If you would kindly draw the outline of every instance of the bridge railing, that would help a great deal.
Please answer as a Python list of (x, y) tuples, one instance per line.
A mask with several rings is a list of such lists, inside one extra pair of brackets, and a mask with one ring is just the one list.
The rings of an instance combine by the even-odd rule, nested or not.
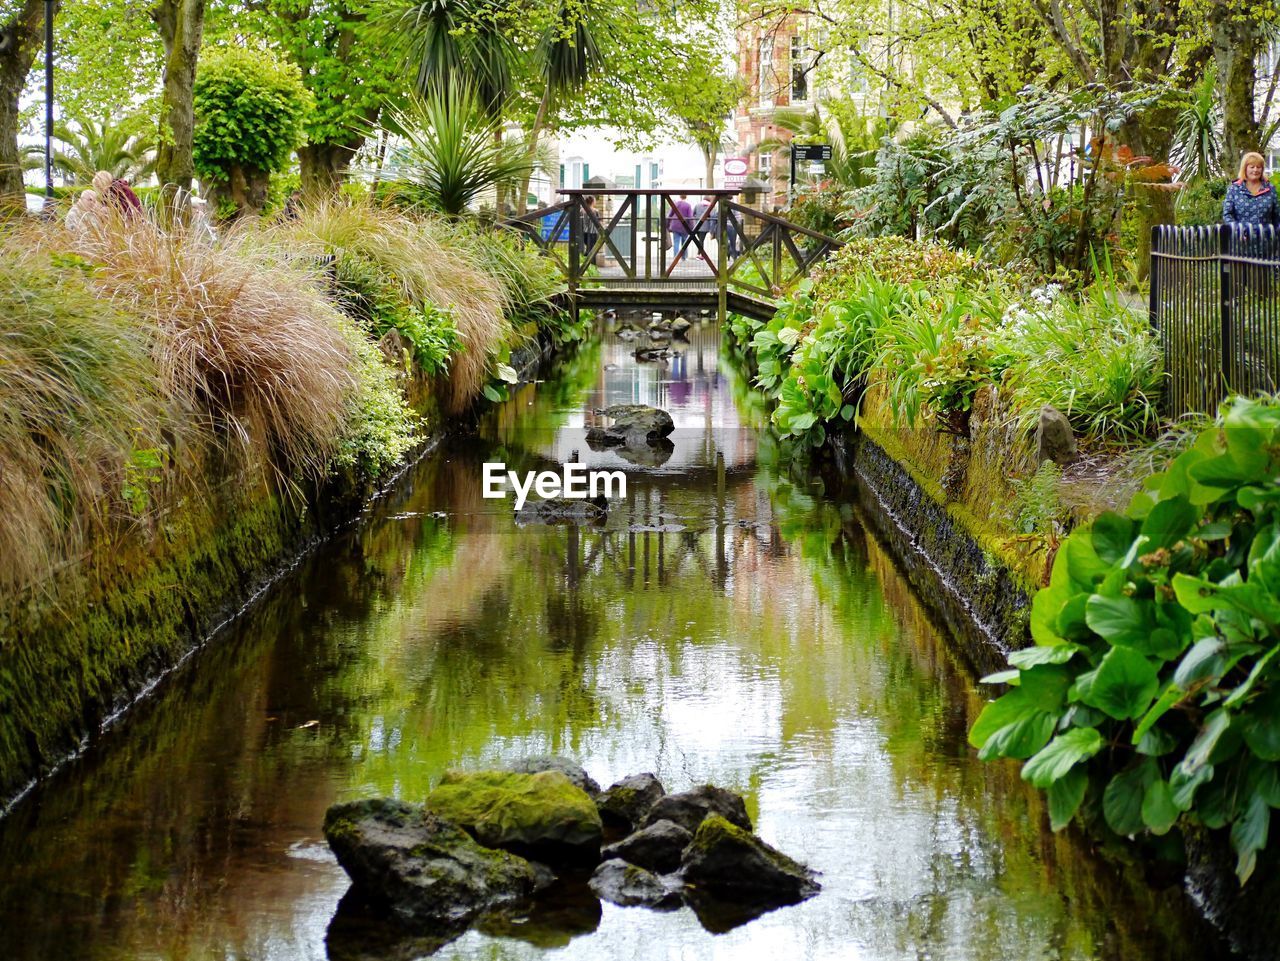
[(633, 293), (700, 292), (718, 299), (722, 310), (729, 291), (771, 302), (841, 244), (836, 240), (735, 201), (738, 190), (722, 189), (691, 192), (678, 189), (629, 190), (623, 189), (562, 190), (563, 201), (502, 222), (505, 227), (520, 231), (555, 261), (565, 276), (571, 297), (583, 290), (612, 288)]

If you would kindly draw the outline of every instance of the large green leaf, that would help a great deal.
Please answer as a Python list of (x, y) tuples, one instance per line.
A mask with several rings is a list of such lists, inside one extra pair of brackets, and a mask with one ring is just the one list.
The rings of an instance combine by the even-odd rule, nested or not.
[(1091, 675), (1082, 675), (1078, 682), (1078, 689), (1082, 701), (1114, 718), (1122, 720), (1138, 718), (1148, 710), (1159, 689), (1159, 681), (1156, 669), (1145, 656), (1130, 648), (1116, 646), (1108, 652)]
[(1219, 709), (1210, 714), (1181, 763), (1187, 774), (1193, 774), (1197, 768), (1209, 763), (1215, 748), (1220, 740), (1230, 727), (1232, 720), (1231, 714), (1223, 709)]
[(1176, 765), (1170, 777), (1171, 795), (1174, 804), (1181, 810), (1186, 811), (1190, 809), (1194, 801), (1196, 792), (1200, 786), (1212, 780), (1214, 773), (1213, 765), (1203, 765), (1189, 771), (1184, 762)]
[(1092, 728), (1073, 728), (1056, 737), (1023, 766), (1022, 778), (1038, 788), (1046, 788), (1063, 776), (1076, 764), (1093, 756), (1102, 746), (1103, 742), (1099, 732)]
[(1199, 682), (1209, 679), (1216, 680), (1226, 668), (1226, 662), (1222, 654), (1224, 643), (1218, 636), (1201, 639), (1184, 655), (1175, 672), (1173, 682), (1178, 687), (1186, 691)]
[(1058, 713), (1038, 712), (1021, 717), (1017, 720), (998, 729), (989, 736), (979, 751), (979, 759), (984, 760), (1000, 757), (1023, 759), (1029, 758), (1043, 748), (1053, 734), (1058, 718)]
[(1149, 513), (1142, 526), (1142, 534), (1148, 539), (1144, 550), (1152, 550), (1171, 547), (1189, 533), (1199, 517), (1199, 513), (1185, 496), (1176, 496), (1158, 502)]
[(1087, 774), (1082, 768), (1076, 767), (1071, 769), (1067, 774), (1052, 783), (1046, 791), (1050, 817), (1051, 830), (1057, 831), (1067, 826), (1082, 803), (1088, 784)]
[(1181, 813), (1173, 800), (1170, 784), (1162, 778), (1157, 777), (1148, 784), (1145, 790), (1141, 806), (1141, 818), (1146, 827), (1157, 835), (1163, 835), (1169, 831)]
[(1128, 597), (1105, 597), (1095, 594), (1088, 599), (1086, 610), (1086, 621), (1091, 629), (1114, 645), (1136, 646), (1146, 642), (1154, 628), (1153, 616), (1150, 606)]
[(1149, 761), (1115, 775), (1103, 791), (1103, 817), (1110, 828), (1118, 834), (1129, 836), (1137, 833), (1143, 828), (1142, 807), (1147, 784), (1153, 779), (1153, 772)]
[(1236, 872), (1241, 885), (1248, 881), (1256, 866), (1257, 852), (1264, 848), (1267, 842), (1271, 810), (1261, 795), (1255, 793), (1249, 800), (1243, 815), (1232, 825), (1231, 840), (1238, 857)]
[(1101, 514), (1094, 520), (1091, 529), (1091, 539), (1094, 550), (1099, 560), (1108, 567), (1117, 564), (1128, 552), (1136, 536), (1136, 526), (1133, 521), (1117, 513), (1108, 511)]

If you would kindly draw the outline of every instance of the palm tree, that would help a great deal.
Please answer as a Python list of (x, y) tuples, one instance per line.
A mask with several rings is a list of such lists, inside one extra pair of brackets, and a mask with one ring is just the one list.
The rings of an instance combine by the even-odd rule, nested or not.
[(1223, 145), (1221, 107), (1216, 91), (1214, 74), (1211, 70), (1191, 92), (1190, 102), (1178, 114), (1170, 160), (1180, 168), (1180, 178), (1186, 182), (1220, 176)]
[(456, 78), (472, 85), (480, 103), (493, 115), (500, 116), (513, 91), (512, 68), (517, 52), (500, 23), (499, 11), (492, 0), (427, 0), (423, 2), (410, 2), (393, 9), (384, 18), (391, 39), (416, 70), (415, 90), (425, 97), (432, 85), (449, 84)]
[[(605, 63), (596, 36), (604, 27), (603, 13), (589, 0), (564, 0), (528, 55), (507, 40), (497, 0), (428, 0), (404, 4), (386, 20), (417, 71), (418, 89), (423, 92), (430, 83), (452, 84), (457, 77), (475, 87), (485, 108), (494, 116), (501, 116), (512, 94), (512, 78), (524, 56), (533, 58), (522, 65), (532, 74), (545, 79), (535, 118), (526, 136), (528, 165), (532, 171), (538, 145), (557, 97), (580, 90)], [(525, 177), (516, 200), (519, 212), (524, 213), (529, 183)]]
[(143, 136), (134, 132), (135, 126), (127, 120), (113, 125), (108, 117), (98, 120), (76, 114), (69, 114), (67, 118), (55, 123), (53, 134), (65, 149), (54, 151), (53, 166), (74, 184), (90, 183), (96, 171), (105, 170), (115, 178), (135, 180), (149, 176), (154, 170), (156, 161), (153, 147), (144, 143)]
[(522, 144), (505, 143), (494, 133), (500, 133), (500, 123), (486, 109), (474, 85), (456, 79), (450, 83), (430, 83), (425, 95), (415, 95), (406, 107), (393, 109), (385, 122), (389, 130), (406, 142), (395, 163), (395, 176), (387, 179), (400, 179), (413, 184), (433, 208), (453, 218), (464, 213), (484, 191), (513, 185), (528, 177), (532, 167)]
[(825, 163), (825, 178), (845, 187), (864, 186), (866, 177), (875, 166), (875, 151), (880, 139), (880, 133), (863, 122), (847, 123), (833, 110), (823, 114), (817, 106), (808, 111), (779, 109), (773, 119), (774, 125), (791, 133), (790, 139), (770, 138), (762, 140), (756, 149), (763, 154), (787, 148), (792, 141), (831, 144), (833, 157)]

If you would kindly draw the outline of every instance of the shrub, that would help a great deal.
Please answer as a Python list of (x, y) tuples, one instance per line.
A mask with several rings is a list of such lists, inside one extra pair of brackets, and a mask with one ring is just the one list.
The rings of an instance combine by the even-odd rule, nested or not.
[[(165, 233), (145, 223), (135, 226), (108, 219), (89, 234), (74, 240), (74, 249), (95, 267), (91, 274), (93, 288), (152, 332), (152, 348), (164, 394), (203, 416), (231, 443), (259, 449), (268, 463), (277, 463), (287, 475), (319, 477), (326, 471), (343, 425), (346, 401), (355, 388), (354, 361), (344, 319), (325, 300), (310, 273), (285, 264), (273, 250), (251, 243), (247, 233), (232, 234), (214, 248), (181, 226)], [(66, 243), (66, 235), (50, 234), (50, 243)]]
[(915, 241), (892, 236), (854, 239), (848, 242), (814, 272), (815, 298), (821, 304), (841, 299), (860, 284), (864, 275), (874, 274), (883, 280), (901, 284), (919, 282), (931, 285), (955, 285), (988, 286), (997, 280), (999, 274), (970, 253), (933, 241)]
[(1098, 439), (1129, 439), (1150, 433), (1159, 421), (1157, 403), (1163, 378), (1160, 345), (1145, 317), (1124, 304), (1113, 287), (1097, 284), (1084, 298), (1058, 297), (1052, 303), (1010, 308), (1003, 337), (1005, 349), (1012, 355), (1008, 377), (1015, 408), (1021, 412), (1023, 426), (1029, 430), (1043, 405), (1050, 404), (1065, 413), (1078, 433)]
[(1198, 180), (1184, 187), (1178, 194), (1175, 206), (1177, 224), (1182, 225), (1190, 225), (1195, 226), (1219, 224), (1222, 218), (1222, 208), (1228, 182), (1220, 177), (1207, 180)]
[(159, 392), (147, 333), (94, 293), (86, 272), (69, 259), (35, 249), (24, 241), (10, 241), (0, 255), (0, 479), (0, 587), (7, 591), (44, 579), (60, 559), (72, 555), (86, 533), (108, 522), (112, 511), (120, 509), (126, 466), (134, 449), (161, 446), (161, 430), (170, 424), (166, 402)]
[(234, 47), (213, 50), (202, 54), (194, 88), (195, 129), (192, 153), (196, 169), (209, 188), (210, 199), (219, 204), (230, 202), (238, 213), (258, 213), (268, 204), (270, 175), (285, 168), (293, 151), (304, 142), (304, 125), (315, 103), (296, 66), (265, 51)]
[[(430, 309), (446, 313), (455, 326), (463, 349), (451, 359), (447, 402), (451, 411), (460, 410), (473, 400), (488, 383), (495, 353), (513, 338), (506, 288), (457, 245), (454, 227), (440, 220), (338, 199), (306, 207), (297, 219), (274, 227), (269, 235), (283, 243), (340, 261), (351, 256), (376, 267), (382, 282), (393, 284), (403, 302), (423, 314)], [(373, 300), (383, 295), (380, 291), (372, 291)]]
[(1055, 559), (1050, 585), (1035, 595), (1030, 619), (1035, 646), (1009, 655), (1010, 669), (985, 680), (1011, 684), (1010, 690), (985, 708), (969, 735), (981, 758), (1008, 757), (1023, 760), (1022, 778), (1047, 792), (1052, 827), (1060, 830), (1078, 813), (1095, 828), (1125, 836), (1161, 837), (1192, 823), (1229, 833), (1241, 882), (1247, 881), (1267, 840), (1272, 807), (1280, 807), (1280, 688), (1272, 665), (1280, 649), (1280, 524), (1280, 407), (1274, 403), (1240, 399), (1229, 406), (1220, 425), (1206, 431), (1164, 471), (1151, 477), (1124, 514), (1106, 513), (1068, 537)]
[(396, 467), (417, 441), (417, 418), (407, 403), (394, 374), (386, 365), (379, 350), (357, 333), (353, 332), (350, 341), (356, 362), (357, 386), (346, 406), (344, 431), (338, 443), (333, 462), (334, 466), (353, 470), (363, 476), (378, 478)]

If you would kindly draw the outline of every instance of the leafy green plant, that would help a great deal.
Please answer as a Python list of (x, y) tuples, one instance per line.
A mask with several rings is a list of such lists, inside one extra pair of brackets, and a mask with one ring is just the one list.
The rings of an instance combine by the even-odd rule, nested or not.
[(298, 67), (265, 51), (231, 46), (202, 54), (194, 89), (195, 129), (192, 155), (197, 170), (210, 187), (211, 198), (217, 203), (228, 197), (238, 212), (259, 213), (268, 202), (270, 175), (285, 168), (292, 152), (304, 142), (304, 127), (315, 100), (304, 85)]
[(985, 679), (1011, 688), (985, 708), (969, 734), (982, 759), (1005, 757), (1023, 760), (1022, 778), (1047, 792), (1052, 827), (1061, 830), (1078, 812), (1091, 826), (1125, 836), (1161, 837), (1190, 824), (1228, 832), (1241, 882), (1247, 881), (1268, 838), (1272, 807), (1280, 807), (1280, 691), (1275, 666), (1280, 643), (1280, 405), (1238, 398), (1226, 410), (1221, 424), (1200, 434), (1193, 445), (1149, 481), (1124, 513), (1107, 513), (1067, 537), (1055, 561), (1049, 586), (1035, 595), (1030, 619), (1034, 646), (1009, 655), (1010, 669)]
[(135, 516), (141, 516), (149, 511), (151, 504), (151, 487), (163, 483), (164, 472), (169, 460), (167, 449), (160, 447), (139, 448), (135, 448), (123, 465), (124, 476), (121, 491), (122, 498)]
[(140, 116), (112, 120), (109, 116), (93, 118), (72, 112), (54, 124), (54, 136), (64, 148), (54, 152), (53, 161), (55, 168), (76, 184), (90, 184), (96, 171), (105, 170), (115, 179), (135, 180), (149, 176), (154, 170), (155, 161), (151, 138), (155, 137), (152, 122)]
[(1043, 405), (1050, 404), (1065, 413), (1078, 433), (1099, 440), (1122, 440), (1150, 434), (1159, 420), (1158, 401), (1163, 377), (1159, 342), (1145, 317), (1124, 303), (1114, 284), (1098, 283), (1083, 298), (1059, 297), (1052, 304), (1015, 307), (1007, 313), (1002, 348), (1012, 355), (1008, 377), (1012, 400), (1025, 428), (1029, 430)]
[(1053, 461), (1045, 460), (1029, 478), (1011, 481), (1017, 498), (1014, 507), (1014, 526), (1021, 535), (1042, 537), (1050, 543), (1055, 543), (1062, 530), (1066, 513), (1060, 497), (1061, 470)]
[(907, 309), (891, 313), (877, 333), (876, 368), (882, 369), (894, 418), (913, 425), (926, 407), (951, 432), (967, 435), (969, 414), (975, 394), (982, 385), (997, 382), (1011, 360), (995, 335), (1004, 306), (999, 297), (988, 292), (962, 288), (919, 299)]
[(455, 218), (466, 212), (487, 189), (514, 186), (532, 171), (532, 163), (520, 145), (495, 139), (502, 124), (487, 112), (474, 86), (456, 79), (448, 84), (430, 84), (425, 95), (413, 97), (407, 106), (391, 111), (384, 121), (390, 131), (405, 140), (406, 147), (394, 164), (394, 179), (408, 180), (418, 187), (427, 204), (435, 211)]

